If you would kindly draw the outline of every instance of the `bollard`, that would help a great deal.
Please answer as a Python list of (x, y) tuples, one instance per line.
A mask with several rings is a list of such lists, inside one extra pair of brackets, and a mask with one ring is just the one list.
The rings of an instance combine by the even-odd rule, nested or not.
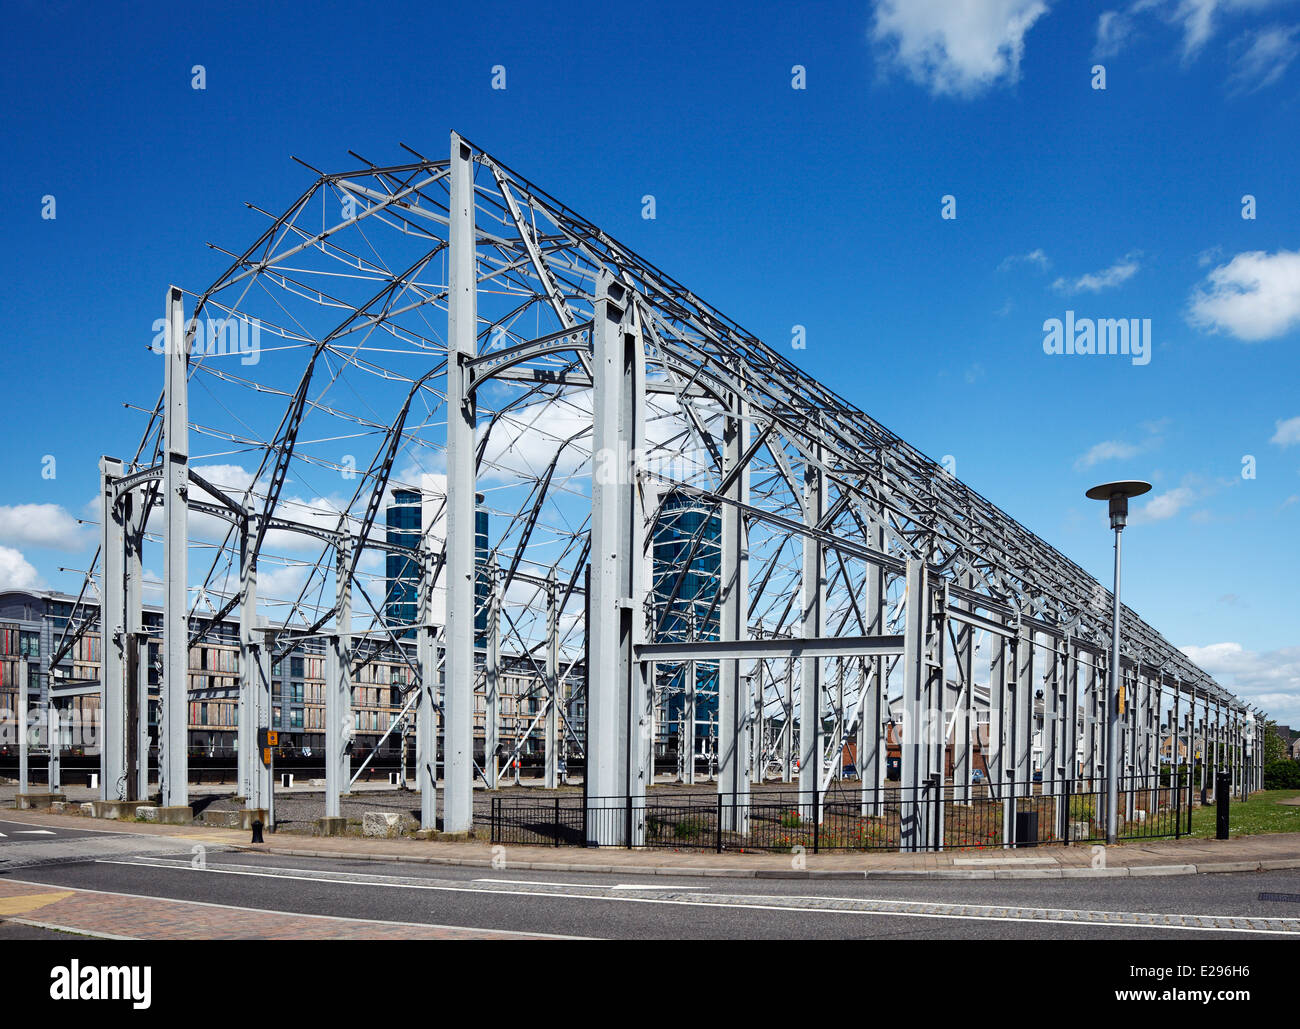
[(1217, 772), (1215, 779), (1216, 828), (1216, 840), (1229, 840), (1229, 805), (1231, 785), (1229, 773), (1223, 772)]
[(252, 824), (252, 836), (251, 843), (256, 844), (264, 843), (263, 836), (263, 823), (259, 820), (255, 820)]

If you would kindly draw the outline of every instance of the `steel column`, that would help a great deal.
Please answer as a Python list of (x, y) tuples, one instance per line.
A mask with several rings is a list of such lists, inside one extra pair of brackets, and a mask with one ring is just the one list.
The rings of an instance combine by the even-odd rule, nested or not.
[[(748, 723), (751, 704), (748, 694), (750, 663), (738, 659), (718, 661), (718, 794), (732, 799), (723, 803), (723, 830), (744, 832), (747, 825), (749, 788)], [(721, 506), (720, 640), (731, 641), (748, 639), (749, 575), (748, 531), (744, 517), (734, 503)], [(730, 481), (726, 495), (733, 501), (748, 505), (750, 474), (745, 456), (749, 445), (748, 404), (738, 395), (724, 425), (723, 476)]]
[(125, 531), (124, 587), (127, 660), (127, 673), (124, 692), (127, 710), (126, 725), (126, 791), (130, 799), (147, 799), (149, 795), (149, 730), (148, 644), (143, 622), (143, 540), (149, 512), (143, 502), (146, 491), (139, 495), (130, 493), (122, 499)]
[(258, 769), (260, 762), (257, 745), (259, 671), (260, 649), (256, 633), (259, 622), (257, 611), (257, 561), (252, 546), (256, 533), (252, 518), (244, 519), (240, 527), (240, 605), (239, 638), (240, 650), (237, 743), (239, 790), (244, 795), (246, 809), (255, 810), (262, 806), (257, 795)]
[[(100, 477), (101, 552), (100, 598), (101, 651), (98, 743), (100, 750), (100, 795), (103, 800), (125, 799), (126, 791), (126, 713), (125, 594), (124, 575), (125, 553), (125, 522), (121, 504), (113, 503), (113, 487), (123, 470), (122, 463), (115, 458), (103, 457), (99, 461)], [(19, 708), (25, 708), (26, 685), (23, 681), (17, 695)]]
[(477, 355), (477, 252), (474, 189), (474, 162), (470, 146), (455, 133), (451, 135), (450, 188), (450, 240), (448, 306), (447, 421), (447, 457), (446, 622), (444, 642), (444, 776), (443, 819), (445, 832), (467, 832), (472, 828), (474, 773), (473, 748), (475, 701), (474, 641), (476, 553), (475, 496), (475, 406), (465, 362)]
[(432, 623), (432, 601), (434, 562), (429, 536), (426, 531), (421, 537), (419, 548), (419, 569), (417, 629), (417, 664), (419, 676), (416, 722), (416, 780), (420, 794), (421, 828), (428, 830), (437, 829), (436, 805), (437, 801), (437, 672), (436, 627)]
[[(484, 734), (484, 772), (490, 788), (494, 790), (500, 786), (501, 706), (500, 645), (501, 587), (497, 575), (497, 562), (494, 554), (488, 560), (485, 574), (490, 586), (485, 614), (484, 645), (485, 656), (484, 665), (485, 713)], [(551, 650), (550, 637), (548, 632), (548, 662)], [(548, 592), (548, 618), (550, 601)]]
[(1015, 670), (1011, 685), (1013, 693), (1010, 773), (1013, 779), (1011, 811), (1014, 817), (1017, 798), (1032, 796), (1032, 727), (1034, 711), (1034, 630), (1022, 622), (1013, 644)]
[(48, 768), (47, 783), (49, 792), (58, 792), (61, 787), (61, 753), (62, 743), (61, 739), (60, 716), (56, 702), (52, 697), (47, 700), (46, 708), (48, 759)]
[(163, 432), (164, 581), (163, 586), (163, 668), (158, 740), (162, 806), (166, 807), (188, 806), (188, 598), (188, 405), (187, 398), (188, 336), (185, 328), (181, 290), (173, 286), (168, 290), (166, 363)]
[(553, 567), (548, 574), (546, 620), (545, 686), (547, 695), (544, 746), (544, 787), (552, 790), (558, 786), (558, 759), (560, 702), (559, 691), (559, 631), (558, 592)]
[(904, 641), (902, 664), (903, 716), (900, 748), (902, 799), (900, 846), (901, 851), (916, 851), (924, 847), (926, 821), (920, 791), (930, 772), (927, 734), (929, 714), (927, 699), (929, 674), (927, 666), (928, 576), (925, 562), (914, 558), (907, 560)]
[[(632, 332), (632, 297), (621, 283), (602, 271), (597, 281), (592, 343), (593, 415), (593, 469), (591, 534), (592, 569), (588, 611), (588, 739), (587, 743), (589, 824), (594, 841), (602, 845), (634, 843), (643, 830), (637, 818), (628, 817), (624, 804), (638, 805), (645, 794), (649, 772), (644, 738), (652, 688), (653, 662), (635, 662), (633, 649), (645, 639), (645, 532), (637, 466), (644, 436), (644, 353), (639, 333)], [(612, 817), (610, 809), (623, 810), (625, 818)]]
[[(332, 674), (327, 673), (326, 690), (326, 741), (327, 751), (326, 786), (327, 818), (340, 816), (340, 796), (349, 791), (352, 778), (350, 748), (354, 732), (354, 718), (352, 712), (352, 649), (351, 636), (352, 608), (350, 568), (351, 564), (351, 540), (346, 519), (340, 519), (335, 550), (335, 632), (327, 641), (327, 666), (332, 663)], [(333, 782), (330, 773), (330, 763), (334, 766)]]
[(970, 624), (958, 623), (955, 653), (954, 657), (957, 671), (958, 689), (957, 705), (953, 715), (953, 798), (956, 803), (966, 804), (970, 801), (973, 753), (972, 742), (972, 712), (974, 707), (973, 688), (974, 629)]
[[(820, 658), (814, 656), (801, 659), (799, 738), (799, 790), (802, 802), (811, 804), (814, 793), (820, 793), (823, 761), (822, 687), (823, 671)], [(826, 621), (826, 581), (823, 545), (817, 537), (809, 533), (802, 537), (803, 556), (801, 585), (802, 607), (802, 634), (805, 639), (824, 637)], [(811, 461), (805, 464), (803, 501), (805, 526), (819, 528), (826, 509), (826, 485), (823, 470)]]
[(18, 740), (18, 776), (17, 793), (26, 794), (30, 789), (29, 773), (30, 741), (28, 678), (28, 659), (21, 656), (15, 664), (16, 683), (17, 689), (16, 695)]

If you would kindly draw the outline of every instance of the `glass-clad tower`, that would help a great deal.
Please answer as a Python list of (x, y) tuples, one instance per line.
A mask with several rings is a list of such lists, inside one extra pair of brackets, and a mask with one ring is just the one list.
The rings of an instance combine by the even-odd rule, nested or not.
[[(720, 617), (718, 598), (721, 568), (721, 518), (717, 507), (675, 490), (665, 496), (652, 534), (653, 550), (652, 586), (655, 616), (655, 642), (678, 642), (692, 639), (710, 641), (719, 639)], [(658, 684), (663, 698), (662, 717), (666, 731), (676, 734), (686, 706), (687, 665), (661, 665)], [(718, 663), (698, 661), (695, 665), (696, 737), (706, 736), (717, 709)]]
[[(426, 512), (426, 508), (442, 510), (442, 501), (427, 501), (418, 490), (394, 490), (393, 500), (386, 510), (387, 540), (391, 543), (417, 549), (423, 532), (432, 531), (431, 545), (436, 552), (445, 541), (445, 519)], [(403, 553), (389, 553), (386, 558), (387, 587), (384, 606), (386, 621), (393, 627), (412, 626), (418, 615), (418, 596), (419, 568), (416, 558)], [(475, 516), (476, 577), (475, 584), (475, 620), (476, 646), (484, 646), (487, 621), (486, 602), (491, 589), (486, 565), (489, 553), (489, 513), (481, 505), (483, 497), (479, 493)], [(435, 625), (445, 621), (445, 584), (441, 583), (434, 591), (432, 614)], [(412, 638), (415, 631), (409, 630), (402, 636)]]
[[(417, 616), (419, 568), (415, 558), (404, 553), (389, 552), (386, 557), (387, 588), (384, 607), (386, 621), (393, 627), (414, 625)], [(422, 498), (419, 492), (411, 490), (395, 490), (392, 504), (386, 509), (387, 543), (419, 549), (422, 529)], [(403, 636), (414, 637), (414, 631), (409, 629)]]

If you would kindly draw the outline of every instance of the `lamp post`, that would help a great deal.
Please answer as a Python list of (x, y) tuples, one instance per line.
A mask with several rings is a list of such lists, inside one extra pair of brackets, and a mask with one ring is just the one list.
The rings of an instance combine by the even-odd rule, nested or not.
[(1246, 710), (1244, 732), (1244, 769), (1242, 779), (1242, 800), (1247, 799), (1253, 787), (1254, 769), (1254, 748), (1256, 732), (1256, 721), (1253, 710), (1248, 706)]
[(1120, 597), (1121, 567), (1121, 532), (1127, 522), (1128, 499), (1147, 493), (1153, 487), (1145, 481), (1131, 480), (1106, 483), (1090, 488), (1085, 495), (1090, 499), (1108, 501), (1111, 527), (1115, 533), (1114, 554), (1113, 619), (1110, 688), (1106, 737), (1107, 824), (1106, 835), (1108, 845), (1116, 843), (1118, 830), (1119, 706), (1121, 676), (1120, 659), (1121, 602)]

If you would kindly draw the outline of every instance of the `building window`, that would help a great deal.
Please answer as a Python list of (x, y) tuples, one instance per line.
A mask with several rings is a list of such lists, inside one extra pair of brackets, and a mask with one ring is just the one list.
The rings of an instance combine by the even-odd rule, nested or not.
[(40, 634), (37, 632), (31, 632), (25, 631), (21, 633), (20, 644), (20, 651), (22, 655), (31, 658), (38, 658), (41, 652), (40, 643)]

